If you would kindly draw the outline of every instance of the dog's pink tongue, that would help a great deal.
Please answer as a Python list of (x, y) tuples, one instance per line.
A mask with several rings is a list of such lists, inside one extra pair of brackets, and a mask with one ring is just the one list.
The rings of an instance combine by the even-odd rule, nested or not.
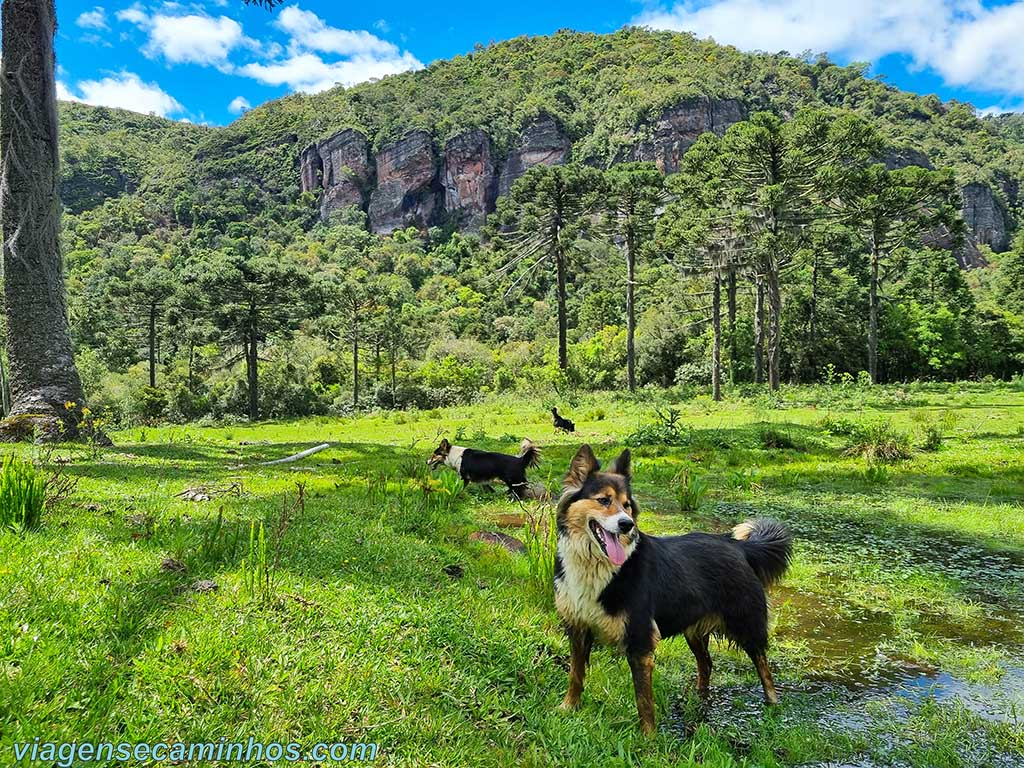
[(605, 543), (609, 559), (613, 565), (620, 566), (626, 561), (626, 554), (624, 549), (621, 544), (617, 535), (606, 532), (604, 532)]

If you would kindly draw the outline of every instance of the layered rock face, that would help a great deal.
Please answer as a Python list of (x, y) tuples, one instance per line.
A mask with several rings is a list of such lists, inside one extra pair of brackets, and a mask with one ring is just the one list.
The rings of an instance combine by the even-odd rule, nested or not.
[(322, 185), (324, 193), (321, 203), (321, 216), (326, 223), (330, 218), (331, 214), (351, 206), (365, 207), (366, 198), (373, 181), (373, 166), (370, 160), (368, 141), (362, 133), (351, 128), (333, 136), (317, 145), (322, 164)]
[(369, 217), (372, 231), (385, 234), (408, 226), (425, 227), (434, 223), (439, 193), (437, 182), (437, 161), (431, 136), (425, 131), (416, 131), (393, 143), (382, 148), (376, 157), (377, 185), (370, 198)]
[(327, 223), (333, 213), (353, 205), (365, 209), (366, 198), (373, 181), (373, 167), (370, 161), (368, 140), (361, 132), (351, 129), (347, 129), (305, 149), (300, 156), (300, 183), (303, 192), (321, 190), (320, 209), (322, 219)]
[(721, 137), (731, 125), (746, 120), (746, 111), (741, 101), (734, 99), (712, 99), (707, 96), (685, 100), (664, 110), (658, 119), (650, 128), (649, 135), (636, 143), (623, 159), (634, 161), (653, 162), (665, 174), (678, 172), (682, 157), (692, 144), (705, 132), (713, 132)]
[[(369, 141), (361, 132), (349, 128), (303, 151), (298, 162), (302, 191), (321, 190), (320, 211), (325, 223), (336, 212), (353, 205), (368, 213), (371, 231), (387, 234), (410, 225), (422, 229), (454, 218), (462, 231), (478, 231), (495, 207), (497, 197), (507, 194), (516, 180), (535, 165), (562, 165), (570, 160), (572, 141), (555, 118), (543, 114), (525, 126), (505, 158), (497, 157), (491, 138), (481, 129), (471, 129), (449, 139), (439, 157), (430, 132), (414, 131), (371, 156)], [(706, 131), (722, 135), (730, 126), (747, 118), (744, 105), (738, 100), (700, 97), (686, 100), (664, 110), (648, 130), (635, 136), (635, 144), (619, 156), (618, 161), (651, 161), (665, 173), (678, 172), (684, 152)], [(1006, 210), (990, 186), (976, 182), (962, 188), (964, 218), (969, 231), (966, 246), (957, 249), (959, 262), (967, 268), (984, 264), (978, 245), (986, 244), (998, 253), (1009, 249), (1011, 225)], [(891, 147), (881, 159), (891, 169), (914, 166), (933, 167), (925, 153), (911, 146)], [(1015, 178), (998, 179), (999, 190), (1010, 205), (1016, 205), (1020, 186)], [(936, 233), (927, 240), (936, 247), (953, 248), (950, 236)]]
[(497, 190), (499, 196), (506, 195), (515, 181), (531, 168), (540, 165), (561, 165), (567, 162), (570, 155), (572, 142), (555, 119), (547, 115), (542, 115), (525, 127), (518, 143), (510, 152), (499, 174)]
[(323, 166), (317, 145), (312, 145), (303, 150), (300, 156), (300, 183), (302, 192), (314, 191), (322, 188), (322, 180)]
[(979, 182), (974, 182), (962, 187), (964, 221), (971, 232), (976, 243), (989, 245), (996, 253), (1006, 251), (1010, 244), (1009, 226), (1006, 220), (1006, 215), (989, 186)]
[(489, 136), (480, 129), (473, 129), (457, 136), (447, 142), (444, 152), (443, 186), (445, 211), (457, 217), (461, 228), (473, 231), (478, 230), (484, 224), (487, 214), (493, 211), (496, 197), (496, 166), (492, 142)]

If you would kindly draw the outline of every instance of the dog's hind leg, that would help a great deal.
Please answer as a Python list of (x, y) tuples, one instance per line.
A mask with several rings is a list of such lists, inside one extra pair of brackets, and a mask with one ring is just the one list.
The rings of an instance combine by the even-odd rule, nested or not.
[(712, 662), (709, 651), (709, 635), (694, 635), (686, 634), (686, 640), (691, 651), (695, 657), (697, 666), (697, 688), (699, 696), (706, 697), (709, 693), (710, 679), (712, 668)]
[(763, 651), (757, 652), (747, 652), (752, 660), (759, 676), (763, 689), (766, 703), (773, 705), (778, 704), (778, 696), (776, 691), (772, 674), (765, 655)]
[(571, 647), (569, 689), (560, 707), (564, 710), (574, 709), (578, 706), (583, 689), (585, 675), (591, 652), (593, 641), (593, 635), (589, 629), (568, 627), (567, 632)]
[(654, 662), (654, 655), (653, 650), (642, 655), (628, 654), (628, 660), (632, 674), (637, 708), (642, 731), (648, 735), (654, 733), (656, 725), (652, 677)]

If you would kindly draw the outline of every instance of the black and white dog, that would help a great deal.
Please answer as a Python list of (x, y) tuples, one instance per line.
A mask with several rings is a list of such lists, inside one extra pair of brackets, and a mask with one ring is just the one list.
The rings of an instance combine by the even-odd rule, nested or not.
[(652, 679), (655, 647), (661, 639), (683, 634), (697, 662), (698, 692), (707, 694), (711, 673), (710, 634), (727, 637), (750, 656), (759, 676), (767, 703), (778, 702), (766, 655), (768, 641), (766, 587), (779, 580), (787, 569), (791, 554), (791, 537), (777, 521), (759, 519), (743, 523), (724, 535), (695, 533), (679, 536), (656, 537), (642, 533), (637, 526), (638, 509), (631, 491), (631, 458), (627, 449), (603, 473), (590, 447), (584, 444), (572, 460), (557, 509), (557, 551), (554, 580), (556, 608), (567, 629), (571, 650), (569, 689), (561, 707), (572, 710), (580, 703), (585, 673), (594, 640), (619, 647), (627, 656), (633, 679), (641, 730), (649, 734), (656, 727)]
[(473, 482), (485, 484), (497, 480), (503, 482), (514, 497), (525, 498), (529, 489), (526, 473), (527, 468), (538, 466), (540, 459), (540, 450), (527, 439), (522, 440), (519, 455), (515, 456), (452, 445), (447, 439), (443, 439), (426, 463), (433, 469), (444, 464), (455, 470), (461, 477), (466, 486)]
[(554, 429), (563, 431), (567, 433), (575, 433), (575, 423), (569, 419), (562, 417), (558, 412), (556, 407), (552, 407), (551, 411), (553, 418)]

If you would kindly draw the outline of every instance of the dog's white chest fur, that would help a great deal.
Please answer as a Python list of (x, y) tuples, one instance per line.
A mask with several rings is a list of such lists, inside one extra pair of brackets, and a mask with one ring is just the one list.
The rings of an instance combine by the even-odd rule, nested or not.
[(445, 459), (445, 464), (446, 464), (457, 472), (461, 474), (461, 466), (464, 453), (466, 449), (465, 447), (457, 446), (452, 446), (449, 451)]
[(597, 599), (618, 570), (605, 558), (591, 551), (596, 545), (588, 539), (577, 539), (561, 536), (558, 541), (558, 553), (561, 559), (564, 573), (555, 581), (555, 601), (558, 614), (567, 623), (576, 627), (591, 629), (599, 641), (617, 646), (622, 640), (625, 632), (625, 615), (609, 615)]

